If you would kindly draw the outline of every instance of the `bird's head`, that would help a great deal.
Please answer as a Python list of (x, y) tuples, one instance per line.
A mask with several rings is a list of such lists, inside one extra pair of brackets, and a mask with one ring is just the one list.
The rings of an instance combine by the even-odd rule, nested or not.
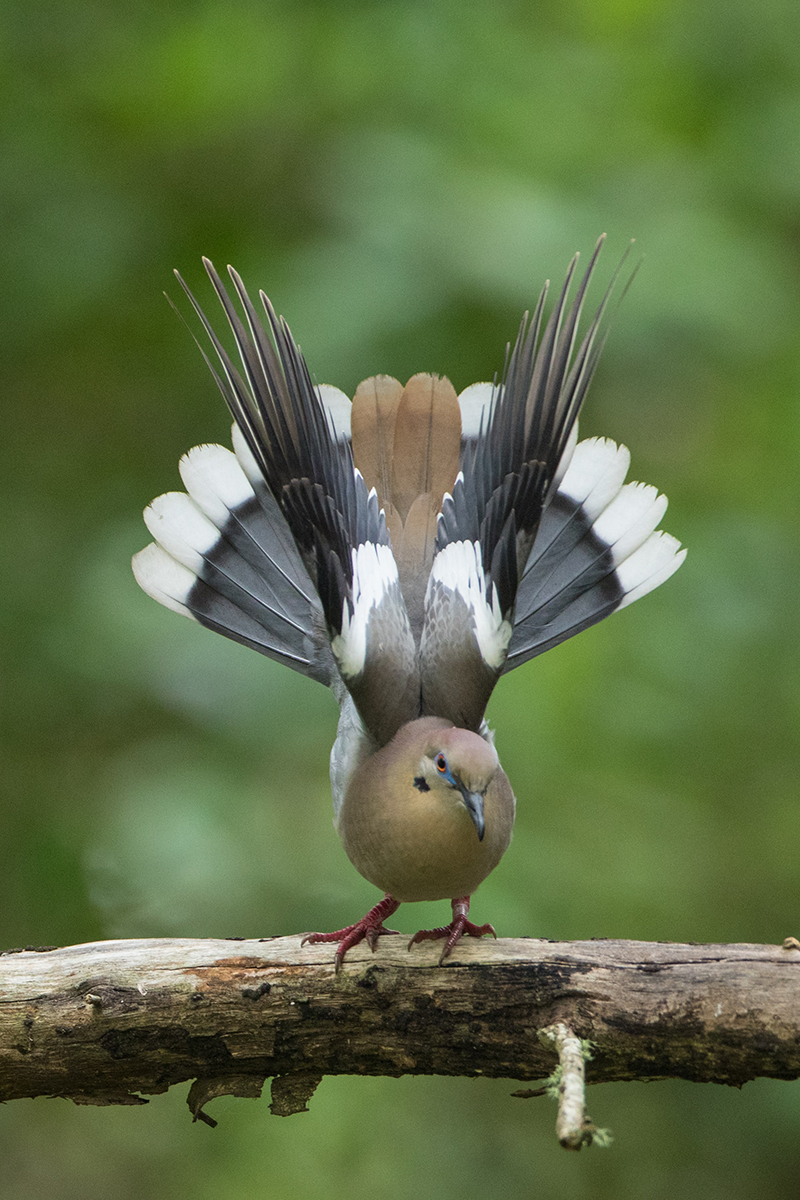
[(435, 730), (428, 741), (414, 784), (418, 789), (449, 793), (451, 798), (465, 808), (475, 826), (479, 840), (483, 839), (485, 830), (484, 797), (498, 769), (499, 763), (495, 748), (478, 735), (468, 730), (451, 727)]

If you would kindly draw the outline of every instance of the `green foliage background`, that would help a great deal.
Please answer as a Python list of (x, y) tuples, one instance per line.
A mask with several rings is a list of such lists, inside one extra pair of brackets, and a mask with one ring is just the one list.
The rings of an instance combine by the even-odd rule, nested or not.
[[(550, 3), (386, 2), (6, 3), (0, 7), (3, 396), (2, 496), (4, 648), (0, 946), (144, 935), (253, 936), (338, 926), (361, 914), (375, 896), (348, 864), (331, 827), (326, 769), (336, 712), (324, 690), (161, 609), (135, 589), (128, 559), (148, 539), (138, 513), (155, 494), (178, 486), (177, 459), (191, 444), (229, 438), (225, 409), (189, 337), (161, 298), (176, 265), (208, 300), (198, 257), (233, 263), (287, 315), (318, 379), (351, 389), (371, 372), (442, 371), (460, 388), (501, 368), (505, 344), (542, 283), (608, 229), (605, 277), (632, 235), (646, 260), (618, 315), (581, 427), (631, 445), (634, 477), (656, 483), (672, 497), (666, 526), (691, 548), (686, 565), (662, 591), (507, 678), (491, 703), (498, 745), (520, 801), (517, 834), (505, 861), (477, 896), (474, 914), (509, 935), (777, 942), (798, 930), (798, 581), (800, 119), (798, 6), (789, 0), (554, 0)], [(180, 1088), (139, 1110), (81, 1110), (61, 1101), (18, 1102), (0, 1112), (3, 1194), (7, 1197), (365, 1197), (526, 1195), (624, 1198), (796, 1196), (800, 1169), (799, 1085), (758, 1081), (741, 1092), (682, 1084), (600, 1086), (591, 1092), (591, 1113), (618, 1136), (613, 1149), (566, 1156), (556, 1145), (549, 1102), (512, 1100), (503, 1081), (325, 1079), (306, 1117), (271, 1119), (266, 1102), (216, 1101), (217, 1131), (190, 1124)], [(408, 906), (400, 924), (409, 931), (445, 913)]]

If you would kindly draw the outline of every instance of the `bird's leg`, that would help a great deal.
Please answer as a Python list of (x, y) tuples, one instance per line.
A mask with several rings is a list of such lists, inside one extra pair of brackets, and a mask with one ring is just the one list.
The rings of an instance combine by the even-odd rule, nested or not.
[(462, 936), (479, 937), (489, 934), (496, 938), (496, 932), (491, 924), (477, 926), (467, 919), (470, 905), (470, 897), (466, 896), (451, 900), (453, 918), (449, 926), (440, 927), (430, 930), (422, 930), (416, 933), (409, 943), (409, 950), (416, 943), (429, 940), (447, 939), (438, 964), (442, 965)]
[(396, 934), (400, 931), (387, 929), (382, 922), (394, 913), (401, 904), (386, 892), (382, 901), (377, 904), (358, 922), (352, 925), (330, 933), (310, 933), (303, 936), (301, 946), (307, 943), (312, 944), (339, 942), (334, 959), (336, 973), (338, 973), (345, 955), (350, 948), (365, 939), (374, 953), (379, 936)]

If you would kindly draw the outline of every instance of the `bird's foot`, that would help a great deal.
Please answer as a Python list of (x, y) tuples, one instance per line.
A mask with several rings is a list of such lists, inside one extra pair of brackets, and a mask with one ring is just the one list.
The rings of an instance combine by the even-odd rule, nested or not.
[(385, 935), (395, 935), (400, 932), (386, 928), (383, 923), (384, 919), (392, 915), (399, 907), (399, 902), (386, 893), (383, 900), (376, 905), (357, 923), (330, 933), (309, 933), (304, 935), (300, 945), (338, 942), (334, 963), (336, 974), (340, 969), (345, 955), (348, 950), (365, 939), (371, 950), (375, 951), (379, 937)]
[(465, 935), (478, 938), (489, 934), (496, 938), (496, 933), (491, 923), (478, 926), (467, 920), (471, 897), (462, 897), (452, 901), (453, 918), (450, 925), (428, 930), (421, 930), (414, 935), (408, 946), (409, 951), (414, 944), (427, 940), (447, 939), (439, 960), (441, 966), (461, 937)]

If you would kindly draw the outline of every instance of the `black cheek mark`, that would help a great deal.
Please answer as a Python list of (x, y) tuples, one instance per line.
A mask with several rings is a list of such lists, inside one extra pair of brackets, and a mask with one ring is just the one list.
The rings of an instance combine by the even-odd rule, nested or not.
[(419, 776), (414, 779), (414, 785), (419, 791), (424, 792), (428, 792), (430, 788), (423, 776)]

